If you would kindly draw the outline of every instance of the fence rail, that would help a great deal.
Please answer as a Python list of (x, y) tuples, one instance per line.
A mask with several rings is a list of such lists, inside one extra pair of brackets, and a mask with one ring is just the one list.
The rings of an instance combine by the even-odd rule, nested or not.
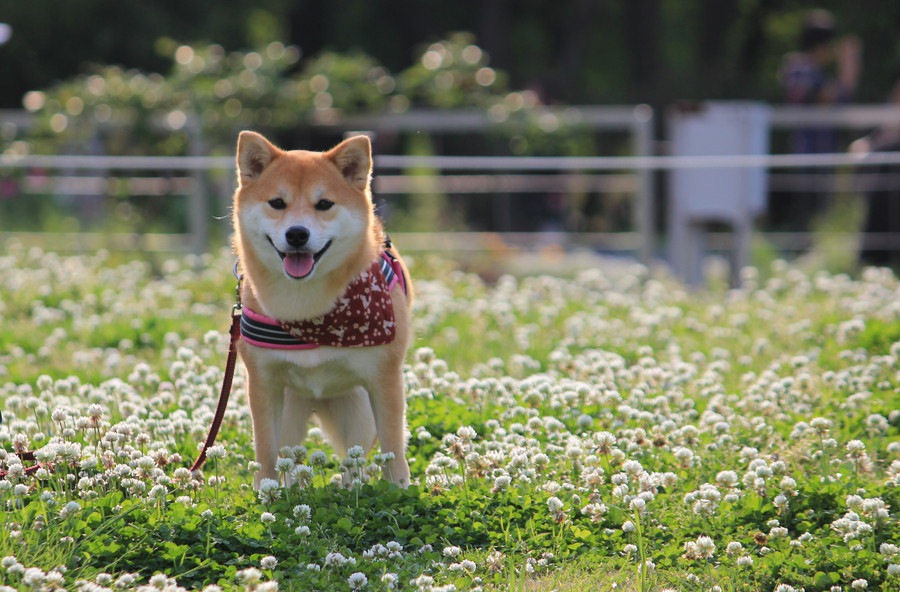
[[(630, 107), (549, 109), (545, 112), (565, 123), (582, 123), (594, 129), (625, 132), (631, 136), (632, 156), (561, 157), (433, 156), (375, 155), (375, 191), (379, 194), (441, 193), (458, 195), (497, 194), (524, 196), (540, 193), (568, 193), (627, 194), (633, 197), (633, 231), (565, 234), (568, 239), (605, 249), (637, 252), (645, 262), (656, 253), (656, 177), (674, 169), (735, 168), (768, 169), (770, 190), (790, 192), (834, 188), (835, 171), (853, 171), (852, 182), (841, 187), (861, 192), (885, 186), (900, 190), (898, 174), (870, 173), (873, 167), (900, 165), (900, 153), (878, 152), (861, 155), (848, 153), (687, 156), (654, 155), (654, 112), (645, 106)], [(0, 174), (14, 170), (27, 172), (20, 190), (36, 194), (50, 188), (67, 196), (114, 194), (181, 195), (188, 199), (189, 234), (185, 235), (145, 234), (139, 240), (146, 249), (205, 251), (212, 217), (208, 208), (209, 172), (232, 174), (234, 157), (186, 156), (181, 157), (56, 155), (0, 155)], [(770, 111), (772, 133), (826, 127), (860, 132), (881, 126), (900, 126), (900, 107), (851, 106), (828, 108), (775, 107)], [(412, 112), (405, 114), (316, 122), (320, 128), (454, 133), (486, 131), (494, 123), (485, 112), (468, 111), (459, 113)], [(407, 235), (409, 250), (428, 249), (443, 245), (470, 250), (496, 244), (493, 234), (444, 233), (425, 240), (414, 234)], [(134, 235), (78, 235), (82, 237), (54, 235), (69, 245), (119, 245), (126, 249), (135, 243)], [(798, 233), (780, 233), (771, 240), (788, 248), (809, 242)], [(0, 112), (0, 125), (28, 126), (28, 119), (18, 112)], [(536, 235), (517, 233), (503, 235), (510, 243), (533, 244)], [(219, 176), (219, 198), (227, 200), (233, 188)], [(13, 236), (29, 242), (41, 235), (33, 233), (0, 233), (0, 238)], [(893, 249), (898, 238), (886, 235), (872, 239)], [(711, 234), (711, 245), (728, 243), (727, 239)], [(821, 174), (803, 177), (795, 173), (817, 169)]]
[[(661, 171), (679, 168), (767, 168), (771, 170), (846, 167), (863, 170), (868, 167), (900, 164), (900, 153), (873, 153), (863, 156), (842, 153), (795, 155), (604, 157), (474, 157), (382, 155), (374, 157), (377, 171), (424, 169), (446, 172), (438, 175), (378, 174), (374, 182), (375, 193), (383, 195), (436, 192), (458, 194), (510, 193), (517, 195), (550, 192), (590, 191), (632, 193), (637, 187), (636, 171)], [(141, 195), (195, 195), (196, 179), (171, 173), (230, 171), (235, 167), (233, 157), (55, 156), (32, 155), (19, 157), (0, 156), (0, 169), (41, 170), (41, 175), (29, 174), (24, 177), (23, 191), (32, 194), (52, 190), (71, 196), (122, 193)], [(568, 233), (567, 237), (576, 242), (612, 250), (640, 252), (645, 245), (654, 242), (652, 224), (636, 232)], [(74, 248), (92, 248), (97, 245), (132, 248), (137, 237), (132, 234), (94, 236), (87, 233), (79, 236), (56, 236), (61, 242)], [(446, 236), (423, 241), (413, 235), (408, 249), (428, 250), (438, 245), (455, 245), (453, 249), (480, 250), (486, 242), (471, 233), (454, 233), (457, 238)], [(794, 175), (772, 175), (770, 185), (782, 189), (827, 188), (834, 185), (833, 174), (801, 179)], [(177, 251), (186, 248), (200, 250), (187, 236), (151, 234), (141, 238), (141, 247), (151, 250)], [(894, 186), (900, 186), (900, 177), (860, 173), (852, 179), (855, 190), (870, 189), (886, 179)], [(775, 238), (774, 242), (788, 247), (805, 243), (796, 233)], [(29, 242), (37, 239), (41, 233), (7, 233), (0, 237), (15, 237)], [(158, 176), (108, 176), (111, 171), (162, 173)], [(528, 244), (527, 232), (508, 236), (511, 243)], [(209, 220), (193, 220), (192, 229), (207, 224)], [(93, 176), (73, 176), (74, 170), (97, 174)], [(205, 208), (193, 208), (195, 215), (207, 216)], [(715, 238), (712, 246), (726, 244), (728, 240)], [(882, 239), (878, 243), (893, 246), (896, 241)], [(54, 175), (52, 171), (65, 171), (69, 174)]]

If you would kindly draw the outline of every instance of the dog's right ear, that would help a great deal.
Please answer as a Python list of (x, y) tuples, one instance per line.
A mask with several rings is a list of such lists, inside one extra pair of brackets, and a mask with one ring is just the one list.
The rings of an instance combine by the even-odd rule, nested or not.
[(280, 155), (281, 151), (260, 134), (250, 131), (242, 131), (239, 135), (237, 147), (237, 166), (239, 183), (243, 183), (254, 180)]

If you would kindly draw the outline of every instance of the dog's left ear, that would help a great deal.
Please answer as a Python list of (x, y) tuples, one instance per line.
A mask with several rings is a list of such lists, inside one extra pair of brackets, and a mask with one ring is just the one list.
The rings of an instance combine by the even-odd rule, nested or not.
[(371, 144), (368, 136), (358, 135), (345, 140), (326, 153), (327, 157), (334, 162), (341, 174), (350, 185), (362, 191), (367, 189), (371, 178), (372, 164)]

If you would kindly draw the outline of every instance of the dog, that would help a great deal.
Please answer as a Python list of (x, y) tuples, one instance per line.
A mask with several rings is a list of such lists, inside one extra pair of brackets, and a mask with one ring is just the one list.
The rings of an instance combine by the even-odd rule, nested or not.
[(407, 436), (403, 365), (410, 338), (410, 311), (412, 292), (407, 267), (387, 238), (382, 223), (375, 214), (371, 192), (372, 154), (369, 138), (361, 135), (346, 139), (328, 151), (282, 150), (257, 132), (243, 131), (238, 137), (236, 158), (238, 185), (233, 198), (233, 243), (241, 274), (241, 338), (237, 349), (247, 371), (256, 458), (261, 467), (254, 476), (257, 489), (264, 478), (278, 479), (275, 466), (280, 447), (303, 443), (310, 418), (315, 418), (337, 453), (344, 457), (351, 446), (362, 446), (367, 453), (378, 440), (385, 456), (384, 476), (403, 488), (411, 483), (406, 455)]

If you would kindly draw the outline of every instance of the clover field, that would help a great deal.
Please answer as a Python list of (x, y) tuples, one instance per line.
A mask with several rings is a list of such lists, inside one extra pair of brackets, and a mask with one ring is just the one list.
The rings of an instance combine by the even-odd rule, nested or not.
[[(278, 466), (283, 480), (252, 489), (252, 433), (243, 375), (239, 371), (221, 434), (201, 477), (187, 470), (208, 430), (222, 377), (234, 287), (229, 254), (148, 263), (110, 255), (64, 256), (10, 244), (0, 256), (0, 471), (0, 590), (521, 590), (676, 590), (682, 591), (900, 590), (900, 282), (888, 270), (866, 269), (857, 277), (801, 272), (780, 261), (767, 270), (745, 269), (740, 290), (715, 285), (691, 292), (661, 274), (621, 261), (561, 277), (501, 277), (490, 284), (439, 259), (415, 258), (415, 341), (406, 368), (410, 458), (415, 485), (403, 491), (381, 480), (377, 456), (356, 454), (342, 465), (315, 428), (304, 446), (284, 449)], [(34, 448), (43, 468), (26, 477), (16, 451)]]

